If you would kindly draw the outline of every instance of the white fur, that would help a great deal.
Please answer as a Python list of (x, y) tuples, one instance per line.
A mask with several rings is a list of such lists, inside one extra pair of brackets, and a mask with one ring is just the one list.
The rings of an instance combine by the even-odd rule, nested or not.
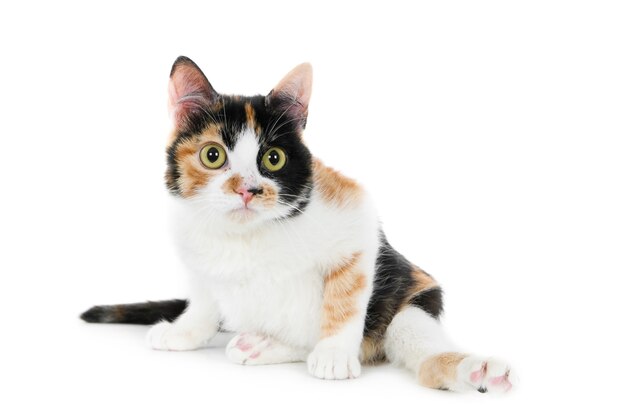
[(387, 330), (385, 338), (385, 350), (390, 361), (404, 366), (417, 372), (425, 359), (434, 354), (457, 351), (444, 333), (438, 321), (434, 319), (427, 313), (417, 307), (408, 307), (396, 314)]
[(229, 166), (233, 171), (238, 173), (243, 177), (245, 181), (249, 181), (249, 186), (258, 186), (262, 177), (258, 169), (257, 162), (257, 155), (259, 151), (258, 140), (254, 132), (247, 128), (240, 136), (236, 144), (234, 151), (229, 154), (228, 162)]
[(204, 290), (201, 280), (197, 280), (192, 283), (192, 290), (190, 296), (190, 307), (173, 324), (165, 321), (159, 323), (151, 328), (147, 336), (149, 343), (154, 349), (161, 350), (192, 350), (207, 345), (210, 340), (216, 335), (218, 329), (219, 313), (210, 292)]

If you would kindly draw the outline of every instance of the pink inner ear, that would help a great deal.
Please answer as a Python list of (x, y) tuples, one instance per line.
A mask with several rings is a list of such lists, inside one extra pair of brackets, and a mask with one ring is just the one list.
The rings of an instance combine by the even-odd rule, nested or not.
[(171, 114), (177, 127), (180, 127), (189, 117), (194, 112), (202, 111), (203, 107), (210, 106), (216, 94), (208, 81), (202, 72), (193, 64), (187, 63), (175, 64), (171, 75), (168, 89), (169, 97), (168, 107)]
[(176, 126), (179, 126), (186, 121), (193, 112), (201, 111), (202, 108), (210, 106), (211, 102), (209, 98), (201, 94), (193, 94), (195, 93), (179, 96), (176, 91), (175, 83), (170, 82), (169, 91), (170, 98), (168, 107), (170, 114), (173, 118)]
[(312, 88), (312, 66), (306, 62), (297, 66), (284, 77), (276, 86), (272, 91), (272, 95), (277, 99), (286, 101), (284, 105), (290, 106), (291, 104), (298, 103), (289, 108), (288, 112), (292, 114), (292, 117), (306, 117)]

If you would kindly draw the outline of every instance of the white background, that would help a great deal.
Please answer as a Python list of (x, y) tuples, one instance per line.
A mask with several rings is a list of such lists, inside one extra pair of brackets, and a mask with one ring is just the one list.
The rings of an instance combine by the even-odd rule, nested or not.
[[(623, 332), (626, 231), (625, 211), (626, 18), (623, 3), (600, 1), (499, 1), (349, 4), (206, 1), (194, 4), (179, 1), (166, 4), (40, 2), (0, 5), (0, 246), (0, 394), (1, 415), (251, 415), (515, 415), (581, 412), (623, 416), (624, 352)], [(419, 388), (408, 372), (387, 366), (366, 369), (358, 381), (326, 382), (308, 376), (303, 364), (246, 368), (229, 363), (221, 350), (175, 353), (150, 351), (143, 345), (144, 327), (83, 324), (76, 316), (95, 303), (129, 302), (185, 296), (184, 277), (168, 236), (167, 194), (163, 185), (164, 145), (169, 129), (166, 107), (166, 87), (171, 63), (181, 53), (195, 59), (220, 93), (266, 94), (285, 73), (301, 61), (313, 62), (315, 77), (306, 141), (317, 156), (365, 184), (374, 194), (390, 241), (407, 257), (434, 275), (446, 290), (447, 313), (443, 321), (454, 339), (473, 352), (509, 359), (521, 375), (521, 386), (509, 396), (495, 399), (479, 394), (458, 395)]]

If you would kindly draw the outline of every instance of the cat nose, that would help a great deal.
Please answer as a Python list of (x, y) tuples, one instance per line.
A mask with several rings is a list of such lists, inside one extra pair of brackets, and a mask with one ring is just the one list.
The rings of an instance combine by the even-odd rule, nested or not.
[(236, 190), (236, 192), (241, 196), (244, 203), (246, 205), (250, 202), (255, 195), (263, 194), (262, 193), (263, 189), (259, 188), (248, 188), (242, 187)]

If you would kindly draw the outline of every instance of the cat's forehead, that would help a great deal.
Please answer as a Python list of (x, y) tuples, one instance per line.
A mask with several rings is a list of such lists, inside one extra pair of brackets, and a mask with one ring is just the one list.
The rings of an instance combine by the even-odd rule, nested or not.
[(270, 121), (272, 115), (266, 109), (264, 96), (243, 97), (241, 96), (222, 96), (211, 108), (207, 110), (201, 121), (202, 129), (198, 133), (202, 136), (213, 136), (218, 135), (229, 150), (233, 151), (242, 138), (248, 139), (252, 136), (256, 137), (258, 143), (262, 138), (262, 133)]
[(256, 169), (256, 162), (260, 147), (259, 142), (259, 138), (256, 132), (252, 128), (243, 129), (237, 136), (233, 148), (230, 153), (230, 163), (233, 170), (238, 171), (246, 170), (252, 167)]

